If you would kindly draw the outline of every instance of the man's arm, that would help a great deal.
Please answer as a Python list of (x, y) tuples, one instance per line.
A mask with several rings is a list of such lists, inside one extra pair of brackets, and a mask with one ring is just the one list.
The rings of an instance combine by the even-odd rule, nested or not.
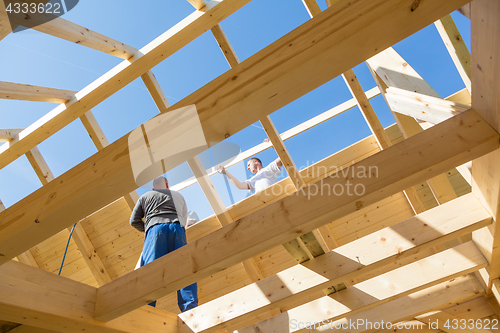
[(280, 170), (283, 164), (280, 158), (278, 157), (275, 161), (279, 169), (280, 167)]
[(249, 188), (248, 184), (245, 182), (241, 182), (235, 177), (230, 173), (222, 166), (217, 170), (219, 173), (227, 175), (228, 179), (230, 180), (233, 185), (239, 189), (246, 190), (250, 189)]
[(130, 224), (136, 229), (141, 232), (145, 232), (144, 221), (143, 223), (142, 219), (144, 216), (144, 214), (141, 203), (141, 200), (138, 200), (132, 212), (130, 219)]

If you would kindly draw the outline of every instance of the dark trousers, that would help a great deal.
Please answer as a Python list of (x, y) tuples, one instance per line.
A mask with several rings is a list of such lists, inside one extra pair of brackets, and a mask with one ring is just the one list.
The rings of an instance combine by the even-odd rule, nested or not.
[[(151, 226), (146, 233), (143, 250), (141, 258), (141, 266), (145, 265), (187, 244), (186, 236), (184, 228), (178, 223), (165, 223)], [(198, 306), (197, 288), (197, 284), (195, 283), (177, 291), (178, 305), (181, 311), (183, 312)], [(148, 305), (156, 306), (156, 300)]]

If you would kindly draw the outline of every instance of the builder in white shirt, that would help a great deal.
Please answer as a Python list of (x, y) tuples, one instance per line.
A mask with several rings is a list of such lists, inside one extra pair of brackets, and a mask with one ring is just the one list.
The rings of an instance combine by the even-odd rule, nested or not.
[(258, 192), (263, 190), (269, 186), (277, 182), (277, 177), (282, 171), (282, 162), (280, 158), (278, 158), (265, 167), (262, 166), (262, 162), (258, 158), (252, 157), (247, 163), (247, 169), (255, 175), (253, 177), (243, 182), (241, 182), (235, 177), (227, 171), (224, 167), (219, 167), (218, 172), (222, 174), (226, 174), (229, 179), (233, 185), (237, 187), (238, 189), (249, 190), (253, 192)]

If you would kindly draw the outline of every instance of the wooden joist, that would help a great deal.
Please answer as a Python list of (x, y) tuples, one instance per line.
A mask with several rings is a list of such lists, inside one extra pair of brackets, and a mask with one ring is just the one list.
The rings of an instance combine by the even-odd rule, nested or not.
[[(158, 298), (211, 274), (287, 241), (386, 197), (471, 159), (477, 154), (481, 155), (498, 148), (498, 134), (481, 120), (472, 109), (388, 148), (353, 165), (348, 170), (365, 170), (361, 172), (349, 172), (345, 175), (338, 173), (309, 187), (295, 195), (289, 196), (181, 248), (175, 253), (169, 254), (140, 269), (99, 288), (96, 309), (96, 319), (108, 320), (148, 303), (148, 300)], [(311, 190), (334, 189), (343, 188), (346, 192), (339, 196), (335, 195), (335, 200), (328, 194), (311, 196)], [(348, 195), (346, 188), (350, 184), (363, 188), (363, 195)], [(165, 277), (162, 272), (165, 267), (177, 267), (176, 272)], [(144, 277), (150, 282), (145, 285), (140, 285), (133, 281), (141, 281)], [(369, 169), (370, 166), (377, 166), (377, 173)], [(455, 140), (458, 132), (464, 140)]]
[(60, 103), (65, 103), (75, 95), (76, 91), (73, 91), (60, 89), (44, 87), (32, 85), (7, 82), (0, 82), (0, 98), (5, 99), (45, 102)]
[[(388, 272), (412, 261), (432, 254), (428, 250), (434, 245), (481, 227), (482, 223), (490, 223), (491, 219), (485, 210), (472, 195), (468, 195), (447, 204), (428, 211), (358, 240), (340, 247), (335, 250), (304, 263), (290, 268), (260, 282), (243, 288), (202, 305), (179, 316), (194, 332), (211, 332), (216, 329), (234, 329), (250, 318), (255, 319), (257, 315), (267, 310), (277, 307), (284, 311), (309, 301), (317, 291), (330, 285), (356, 276), (357, 281), (368, 280), (379, 274)], [(410, 238), (414, 242), (407, 242)]]
[[(472, 51), (472, 93), (472, 106), (476, 108), (478, 112), (496, 131), (500, 131), (500, 67), (496, 63), (500, 57), (500, 42), (498, 38), (500, 31), (500, 3), (493, 0), (477, 0), (472, 3), (471, 15)], [(473, 234), (473, 239), (490, 263), (486, 284), (491, 288), (492, 281), (500, 276), (500, 226), (498, 222), (500, 210), (500, 171), (498, 167), (500, 160), (500, 149), (473, 161), (472, 176), (472, 191), (491, 213), (497, 223), (489, 229), (483, 229)]]
[[(267, 332), (277, 331), (290, 333), (298, 331), (302, 328), (297, 323), (315, 322), (320, 323), (334, 322), (361, 312), (368, 313), (378, 312), (380, 308), (387, 304), (410, 294), (419, 292), (431, 286), (462, 276), (487, 265), (485, 258), (473, 243), (470, 242), (431, 256), (395, 270), (378, 276), (332, 295), (302, 305), (258, 323), (242, 329), (238, 329), (238, 333)], [(384, 316), (384, 312), (379, 312), (380, 316)]]
[(10, 261), (0, 267), (0, 292), (2, 296), (0, 300), (0, 319), (62, 332), (79, 332), (83, 330), (93, 332), (164, 332), (178, 333), (177, 316), (151, 307), (141, 308), (108, 323), (104, 323), (93, 319), (96, 292), (96, 288), (38, 269), (14, 261)]
[(451, 57), (469, 93), (471, 92), (471, 55), (463, 39), (450, 14), (449, 14), (434, 23)]
[(386, 92), (385, 96), (391, 110), (402, 114), (428, 122), (432, 124), (436, 124), (470, 108), (468, 105), (457, 103), (407, 90), (394, 87), (389, 87)]

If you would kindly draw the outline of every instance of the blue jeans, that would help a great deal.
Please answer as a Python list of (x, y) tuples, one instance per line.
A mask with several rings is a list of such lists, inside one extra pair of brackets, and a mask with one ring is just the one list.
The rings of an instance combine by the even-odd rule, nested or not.
[[(141, 258), (141, 267), (187, 244), (185, 230), (179, 223), (164, 223), (151, 226), (146, 233), (143, 250)], [(178, 305), (180, 310), (183, 312), (198, 306), (197, 288), (197, 284), (195, 283), (177, 291)], [(156, 300), (148, 305), (156, 306)]]

